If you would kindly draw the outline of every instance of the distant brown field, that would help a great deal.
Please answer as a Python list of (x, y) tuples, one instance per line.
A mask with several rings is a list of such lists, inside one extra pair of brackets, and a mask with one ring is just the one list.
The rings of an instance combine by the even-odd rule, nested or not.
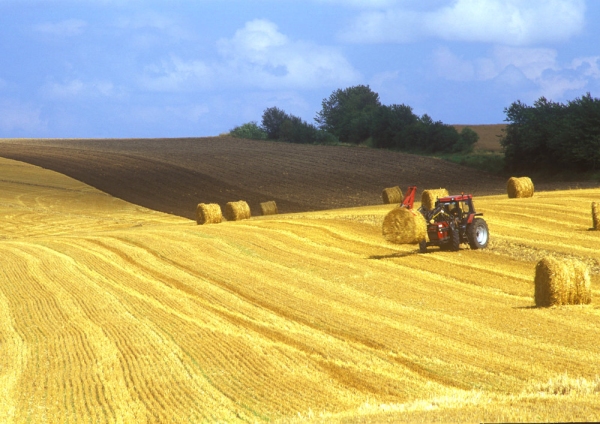
[[(209, 137), (192, 139), (86, 140), (0, 140), (0, 156), (23, 161), (62, 173), (124, 200), (156, 210), (194, 219), (197, 203), (218, 203), (224, 211), (227, 202), (243, 200), (248, 202), (253, 215), (260, 212), (260, 203), (274, 200), (280, 213), (299, 212), (378, 204), (382, 203), (381, 195), (383, 188), (397, 186), (404, 190), (410, 185), (416, 185), (421, 189), (444, 187), (453, 192), (468, 191), (478, 195), (503, 193), (505, 189), (505, 180), (497, 176), (467, 168), (439, 159), (377, 149), (339, 146), (305, 145), (264, 141), (245, 140), (231, 137)], [(463, 178), (468, 172), (470, 179)]]
[[(23, 161), (65, 174), (118, 198), (155, 210), (194, 220), (198, 203), (218, 203), (223, 211), (227, 202), (243, 200), (249, 204), (253, 215), (259, 214), (261, 202), (275, 201), (280, 213), (301, 212), (380, 204), (382, 189), (398, 185), (404, 191), (408, 185), (416, 185), (419, 190), (444, 187), (451, 193), (470, 192), (477, 196), (506, 193), (506, 179), (439, 159), (377, 149), (339, 146), (304, 145), (263, 141), (244, 140), (231, 137), (207, 137), (182, 139), (136, 139), (56, 140), (34, 139), (0, 140), (0, 156)], [(536, 190), (565, 189), (573, 187), (597, 187), (599, 183), (589, 182), (552, 183), (544, 184), (536, 182)]]
[(488, 125), (452, 125), (460, 132), (465, 127), (469, 127), (475, 131), (479, 135), (479, 139), (475, 147), (475, 151), (479, 151), (502, 152), (502, 147), (499, 141), (504, 134), (503, 131), (506, 127), (506, 124), (492, 124)]

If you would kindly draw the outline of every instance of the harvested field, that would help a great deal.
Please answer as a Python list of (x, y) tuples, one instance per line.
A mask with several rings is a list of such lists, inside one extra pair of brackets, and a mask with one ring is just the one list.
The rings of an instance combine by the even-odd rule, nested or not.
[[(193, 220), (157, 212), (122, 201), (63, 175), (18, 162), (0, 158), (0, 422), (280, 422), (595, 421), (600, 414), (600, 312), (598, 301), (600, 292), (599, 232), (590, 231), (590, 203), (600, 197), (600, 189), (553, 192), (536, 191), (536, 197), (510, 201), (500, 183), (501, 195), (474, 199), (491, 229), (490, 249), (418, 254), (416, 246), (388, 244), (381, 235), (382, 220), (394, 205), (379, 205), (380, 190), (375, 190), (374, 206), (255, 217), (242, 221), (200, 226)], [(535, 308), (533, 276), (537, 260), (548, 255), (581, 260), (590, 267), (593, 302), (589, 305)]]

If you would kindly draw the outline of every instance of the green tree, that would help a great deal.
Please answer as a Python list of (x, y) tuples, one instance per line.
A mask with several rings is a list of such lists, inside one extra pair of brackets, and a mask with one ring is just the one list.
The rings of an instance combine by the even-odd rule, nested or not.
[(394, 104), (389, 106), (380, 106), (374, 114), (373, 119), (373, 130), (372, 135), (374, 145), (379, 148), (397, 148), (405, 150), (408, 146), (409, 129), (418, 122), (418, 117), (413, 112), (411, 107), (403, 104), (399, 105)]
[(281, 127), (284, 121), (290, 118), (288, 114), (282, 110), (276, 107), (267, 108), (263, 113), (262, 118), (262, 129), (267, 133), (267, 138), (276, 140), (281, 137)]
[(304, 121), (300, 118), (292, 115), (289, 115), (283, 122), (280, 128), (280, 140), (295, 143), (300, 143), (304, 144), (309, 143), (315, 143), (317, 140), (317, 135), (318, 131), (315, 126)]
[(459, 135), (459, 139), (453, 147), (453, 151), (457, 152), (466, 153), (471, 153), (475, 145), (479, 139), (479, 135), (475, 131), (469, 127), (464, 127)]
[(369, 86), (359, 85), (343, 89), (339, 89), (335, 91), (326, 99), (322, 100), (322, 110), (317, 113), (315, 120), (321, 130), (331, 133), (335, 136), (342, 142), (358, 144), (371, 136), (373, 119), (374, 115), (381, 104), (379, 100), (379, 95), (371, 90)]
[(600, 169), (600, 99), (591, 97), (590, 93), (564, 104), (550, 101), (541, 96), (531, 107), (518, 101), (505, 108), (506, 120), (508, 124), (504, 136), (501, 141), (505, 154), (505, 162), (509, 170), (534, 170), (553, 174), (564, 170), (579, 171), (596, 171)]
[(248, 123), (235, 127), (230, 131), (230, 135), (240, 138), (253, 139), (263, 140), (267, 138), (267, 133), (261, 129), (255, 121), (253, 121)]
[(590, 93), (587, 94), (570, 102), (566, 105), (560, 131), (549, 139), (549, 148), (553, 150), (555, 156), (563, 161), (559, 166), (577, 169), (594, 170), (600, 169), (600, 99), (591, 97)]

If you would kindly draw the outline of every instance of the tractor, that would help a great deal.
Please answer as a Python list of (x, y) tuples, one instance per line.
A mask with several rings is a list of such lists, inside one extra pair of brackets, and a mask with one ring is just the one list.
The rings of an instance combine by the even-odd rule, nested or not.
[(481, 249), (487, 247), (489, 240), (489, 231), (486, 221), (480, 217), (483, 213), (477, 213), (474, 206), (472, 194), (463, 194), (438, 198), (433, 209), (429, 211), (422, 208), (418, 209), (427, 221), (427, 233), (429, 241), (421, 241), (419, 247), (422, 253), (427, 252), (427, 246), (439, 246), (441, 250), (458, 251), (461, 243), (468, 243), (471, 249)]

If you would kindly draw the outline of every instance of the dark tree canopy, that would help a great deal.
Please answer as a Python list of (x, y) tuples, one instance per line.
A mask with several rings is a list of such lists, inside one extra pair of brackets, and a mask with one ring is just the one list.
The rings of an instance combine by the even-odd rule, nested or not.
[(267, 108), (263, 113), (262, 120), (262, 129), (266, 132), (269, 139), (279, 139), (281, 134), (280, 135), (280, 130), (282, 125), (285, 120), (289, 118), (288, 114), (282, 110), (276, 107)]
[(262, 129), (267, 135), (268, 139), (285, 141), (295, 143), (316, 143), (319, 139), (319, 132), (315, 126), (304, 121), (299, 117), (286, 113), (282, 110), (275, 107), (271, 107), (266, 109), (263, 113), (262, 120)]
[(336, 136), (342, 142), (359, 143), (367, 139), (371, 134), (373, 115), (380, 106), (379, 95), (371, 90), (368, 85), (360, 85), (342, 89), (335, 90), (327, 99), (322, 100), (322, 110), (318, 112), (315, 121), (319, 124), (319, 128)]
[(505, 162), (509, 170), (535, 170), (553, 173), (564, 170), (583, 171), (595, 171), (600, 169), (600, 99), (594, 98), (589, 93), (565, 104), (550, 101), (543, 97), (539, 98), (531, 107), (517, 100), (505, 110), (507, 125), (505, 135), (501, 141), (505, 154)]
[[(366, 142), (374, 147), (395, 149), (419, 153), (436, 153), (467, 152), (471, 151), (478, 138), (477, 134), (469, 128), (465, 128), (459, 135), (454, 127), (434, 120), (426, 114), (420, 117), (414, 114), (411, 107), (403, 104), (382, 105), (376, 92), (372, 91), (368, 85), (359, 85), (336, 90), (327, 98), (322, 101), (322, 110), (318, 112), (315, 121), (319, 124), (318, 128), (276, 107), (271, 107), (264, 110), (262, 118), (261, 133), (265, 133), (268, 139), (286, 141), (296, 143), (334, 143), (339, 142), (355, 144)], [(239, 136), (256, 130), (256, 123), (249, 123), (236, 128)]]

